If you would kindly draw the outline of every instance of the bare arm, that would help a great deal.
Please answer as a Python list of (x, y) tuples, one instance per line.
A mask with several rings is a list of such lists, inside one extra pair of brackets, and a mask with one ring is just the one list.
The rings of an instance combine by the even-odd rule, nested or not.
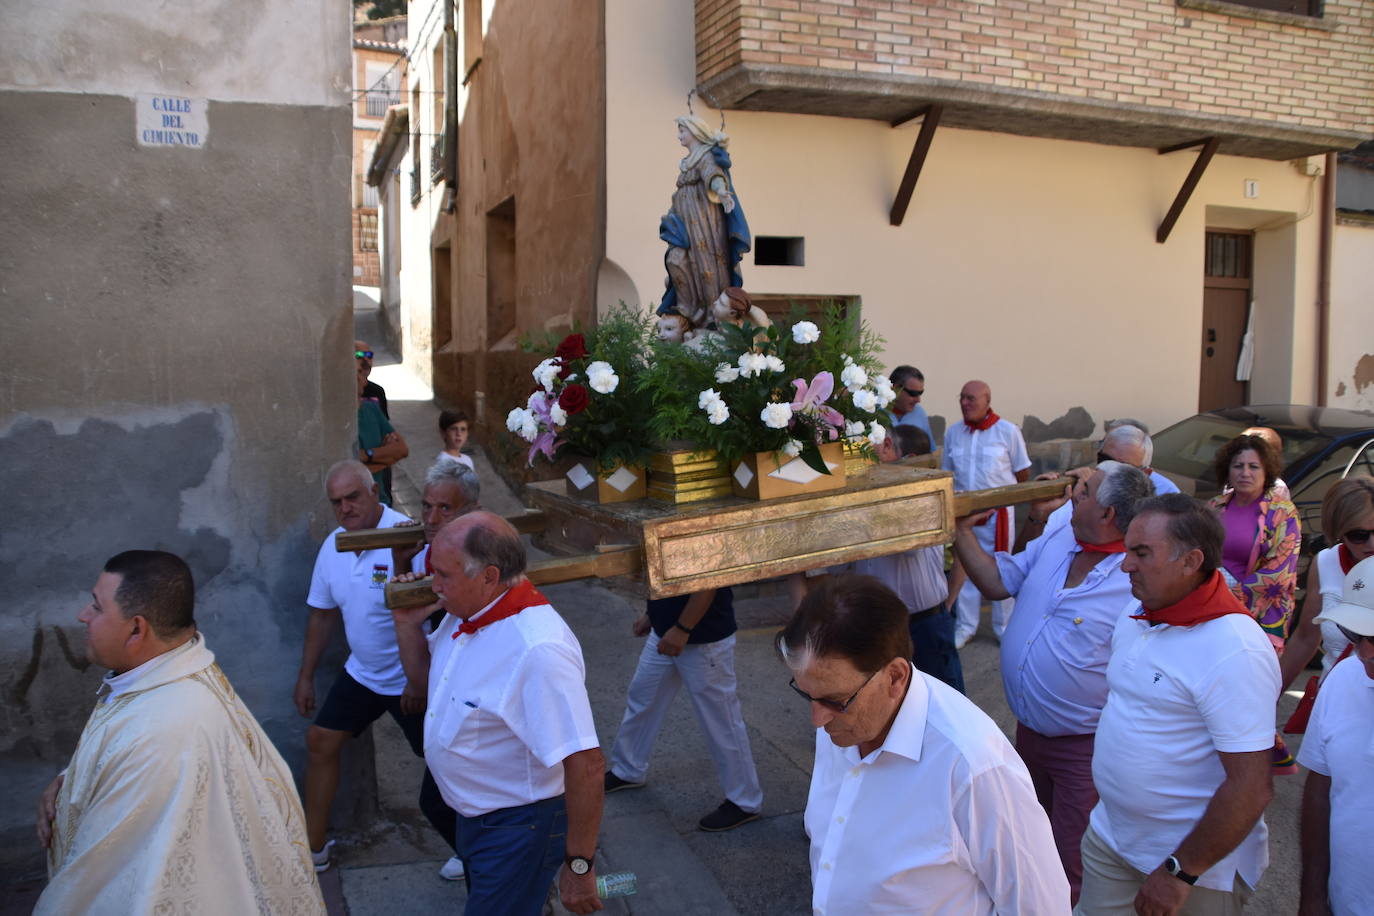
[[(716, 589), (709, 589), (704, 591), (693, 593), (678, 616), (676, 623), (687, 629), (692, 629), (700, 622), (711, 606), (716, 594)], [(689, 634), (677, 626), (672, 626), (660, 639), (658, 646), (658, 653), (669, 657), (679, 655), (689, 639)]]
[(1282, 689), (1286, 690), (1299, 676), (1320, 646), (1321, 638), (1320, 624), (1315, 623), (1315, 618), (1320, 614), (1323, 603), (1320, 588), (1318, 564), (1314, 562), (1310, 564), (1306, 595), (1300, 622), (1286, 640), (1283, 654), (1280, 658), (1281, 679)]
[[(1174, 852), (1184, 873), (1201, 875), (1237, 847), (1257, 822), (1273, 795), (1271, 768), (1271, 749), (1261, 751), (1238, 753), (1217, 753), (1226, 775), (1195, 826)], [(1161, 863), (1146, 879), (1135, 900), (1136, 911), (1144, 916), (1178, 913), (1191, 890), (1189, 885), (1165, 872)]]
[(324, 609), (311, 607), (307, 623), (302, 660), (294, 693), (294, 701), (299, 714), (305, 718), (313, 714), (315, 706), (314, 676), (320, 660), (339, 619), (338, 609)]
[(421, 697), (426, 696), (430, 665), (429, 645), (423, 630), (424, 621), (436, 611), (444, 609), (441, 601), (429, 605), (407, 608), (396, 608), (391, 611), (396, 634), (400, 659), (407, 679), (407, 689)]
[[(563, 760), (567, 816), (566, 855), (593, 859), (596, 851), (604, 798), (605, 760), (600, 748), (591, 748), (573, 754)], [(596, 891), (595, 867), (584, 876), (576, 876), (564, 867), (559, 874), (559, 891), (564, 906), (574, 913), (584, 914), (603, 908)]]
[(1299, 916), (1325, 916), (1330, 913), (1328, 890), (1330, 859), (1330, 777), (1310, 770), (1304, 788), (1301, 813), (1301, 857), (1302, 867), (1300, 889)]
[(954, 544), (955, 554), (968, 578), (988, 600), (999, 600), (1011, 597), (1003, 582), (995, 559), (981, 547), (974, 532), (974, 527), (988, 518), (990, 513), (985, 512), (957, 519)]
[(1014, 474), (1017, 482), (1025, 482), (1029, 479), (1030, 473), (1030, 468), (1025, 468), (1019, 471), (1015, 471)]
[(361, 459), (371, 471), (375, 472), (389, 467), (409, 455), (408, 447), (403, 437), (398, 433), (388, 433), (381, 444), (372, 449), (372, 459), (368, 459), (365, 452), (362, 453)]

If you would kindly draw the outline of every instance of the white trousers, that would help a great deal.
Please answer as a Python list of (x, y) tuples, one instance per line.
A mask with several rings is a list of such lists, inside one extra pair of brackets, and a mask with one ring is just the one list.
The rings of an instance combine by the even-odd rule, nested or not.
[[(961, 641), (975, 633), (979, 625), (983, 597), (971, 580), (966, 580), (955, 601), (956, 629), (956, 641)], [(992, 629), (999, 640), (1005, 629), (1014, 604), (1014, 599), (1009, 598), (990, 602), (992, 610)], [(994, 552), (996, 524), (994, 520), (973, 529), (981, 547), (990, 554)], [(1009, 509), (998, 510), (1010, 513)], [(1009, 522), (1008, 531), (1012, 530)]]
[(735, 636), (710, 643), (687, 645), (677, 658), (658, 654), (659, 639), (652, 631), (648, 636), (627, 693), (626, 709), (610, 757), (611, 770), (619, 778), (639, 783), (645, 779), (652, 747), (669, 707), (681, 684), (686, 686), (698, 720), (704, 732), (726, 798), (749, 813), (761, 811), (763, 799), (736, 690), (734, 663)]

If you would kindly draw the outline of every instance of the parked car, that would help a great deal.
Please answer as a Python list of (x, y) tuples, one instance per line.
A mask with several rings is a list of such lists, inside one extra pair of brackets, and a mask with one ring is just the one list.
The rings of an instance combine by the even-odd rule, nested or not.
[(1211, 466), (1219, 448), (1250, 426), (1272, 427), (1283, 438), (1282, 475), (1299, 513), (1302, 532), (1302, 546), (1298, 569), (1300, 589), (1305, 587), (1307, 565), (1312, 555), (1327, 546), (1321, 531), (1321, 503), (1331, 485), (1349, 475), (1374, 476), (1374, 413), (1296, 405), (1253, 405), (1200, 413), (1155, 433), (1153, 467), (1176, 483), (1182, 491), (1206, 500), (1219, 491)]

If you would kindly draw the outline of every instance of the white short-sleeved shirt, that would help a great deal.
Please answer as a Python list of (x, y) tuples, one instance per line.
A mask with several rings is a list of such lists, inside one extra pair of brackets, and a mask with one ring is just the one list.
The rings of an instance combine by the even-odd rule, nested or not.
[(1005, 419), (1000, 419), (986, 430), (972, 430), (962, 421), (950, 425), (945, 434), (942, 468), (953, 472), (955, 491), (992, 488), (1016, 483), (1015, 473), (1030, 467), (1030, 462), (1020, 428)]
[(991, 719), (960, 693), (913, 668), (911, 685), (882, 747), (861, 759), (857, 747), (837, 748), (823, 729), (817, 729), (815, 763), (805, 815), (813, 883), (813, 915), (916, 913), (950, 916), (981, 916), (995, 913), (1068, 914), (1069, 889), (1044, 810), (1039, 804), (1023, 762)]
[(1019, 722), (1046, 736), (1086, 735), (1095, 732), (1107, 695), (1107, 666), (1116, 623), (1133, 602), (1129, 577), (1121, 569), (1123, 554), (1104, 555), (1075, 589), (1064, 588), (1069, 567), (1081, 551), (1070, 525), (1060, 525), (1031, 542), (1021, 554), (997, 553), (995, 557), (1004, 586), (1017, 600), (1001, 641), (1001, 673), (1008, 703)]
[[(1274, 710), (1280, 690), (1280, 670), (1271, 642), (1251, 616), (1233, 613), (1189, 627), (1151, 626), (1128, 615), (1142, 613), (1137, 602), (1117, 621), (1107, 673), (1109, 694), (1097, 728), (1092, 775), (1100, 798), (1089, 819), (1093, 829), (1104, 842), (1137, 869), (1148, 874), (1160, 865), (1192, 830), (1225, 777), (1218, 754), (1266, 751), (1274, 745)], [(1253, 888), (1268, 863), (1267, 828), (1262, 816), (1239, 846), (1199, 877), (1198, 886), (1230, 892), (1237, 872)]]
[(948, 596), (948, 582), (944, 572), (944, 546), (913, 548), (896, 554), (860, 560), (834, 567), (830, 571), (836, 574), (847, 572), (876, 577), (895, 592), (907, 606), (910, 614), (927, 610), (945, 601)]
[(425, 758), (447, 805), (468, 818), (555, 797), (564, 792), (563, 760), (574, 753), (599, 746), (586, 689), (584, 663), (578, 641), (557, 612), (548, 604), (533, 606), (471, 634), (455, 635), (462, 621), (449, 614), (429, 637), (431, 658), (424, 742)]
[[(332, 532), (320, 547), (315, 564), (307, 603), (311, 608), (340, 609), (350, 653), (345, 665), (346, 672), (364, 686), (381, 695), (400, 696), (407, 681), (400, 660), (392, 617), (384, 602), (384, 585), (393, 574), (391, 548), (341, 553), (335, 549), (335, 535), (344, 530), (341, 526)], [(384, 506), (378, 527), (390, 527), (408, 518), (388, 506)]]
[(1335, 666), (1321, 687), (1297, 759), (1300, 764), (1331, 779), (1330, 798), (1330, 866), (1328, 889), (1332, 911), (1339, 916), (1366, 912), (1374, 899), (1374, 871), (1369, 866), (1369, 850), (1374, 847), (1374, 683), (1359, 658), (1350, 657)]
[[(1340, 544), (1318, 552), (1315, 558), (1317, 568), (1323, 607), (1329, 607), (1342, 601), (1345, 575), (1341, 568), (1339, 554)], [(1327, 676), (1350, 643), (1340, 632), (1334, 621), (1324, 620), (1318, 624), (1321, 634), (1323, 678)]]
[(461, 455), (456, 457), (449, 454), (445, 451), (441, 450), (436, 457), (434, 464), (453, 463), (458, 463), (463, 464), (469, 468), (475, 470), (475, 466), (472, 458), (466, 454)]

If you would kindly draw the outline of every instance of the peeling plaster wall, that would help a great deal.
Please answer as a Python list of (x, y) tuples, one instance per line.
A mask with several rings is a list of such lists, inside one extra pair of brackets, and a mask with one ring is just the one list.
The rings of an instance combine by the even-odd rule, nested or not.
[(1328, 382), (1329, 387), (1328, 402), (1330, 406), (1374, 411), (1374, 226), (1336, 224), (1333, 241), (1333, 263)]
[[(145, 0), (31, 8), (11, 17), (0, 39), (0, 159), (0, 302), (6, 368), (0, 375), (0, 461), (8, 483), (0, 547), (0, 773), (10, 803), (0, 807), (0, 872), (18, 874), (33, 867), (31, 800), (68, 758), (89, 712), (102, 671), (84, 660), (84, 630), (75, 620), (105, 559), (133, 546), (172, 550), (188, 559), (197, 582), (197, 619), (226, 673), (290, 763), (303, 762), (303, 724), (290, 703), (305, 622), (303, 607), (314, 551), (333, 522), (320, 487), (324, 468), (349, 453), (354, 434), (349, 273), (348, 10), (328, 0), (301, 0), (284, 6), (214, 0), (183, 9)], [(208, 98), (209, 139), (203, 149), (141, 147), (135, 143), (135, 91)]]

